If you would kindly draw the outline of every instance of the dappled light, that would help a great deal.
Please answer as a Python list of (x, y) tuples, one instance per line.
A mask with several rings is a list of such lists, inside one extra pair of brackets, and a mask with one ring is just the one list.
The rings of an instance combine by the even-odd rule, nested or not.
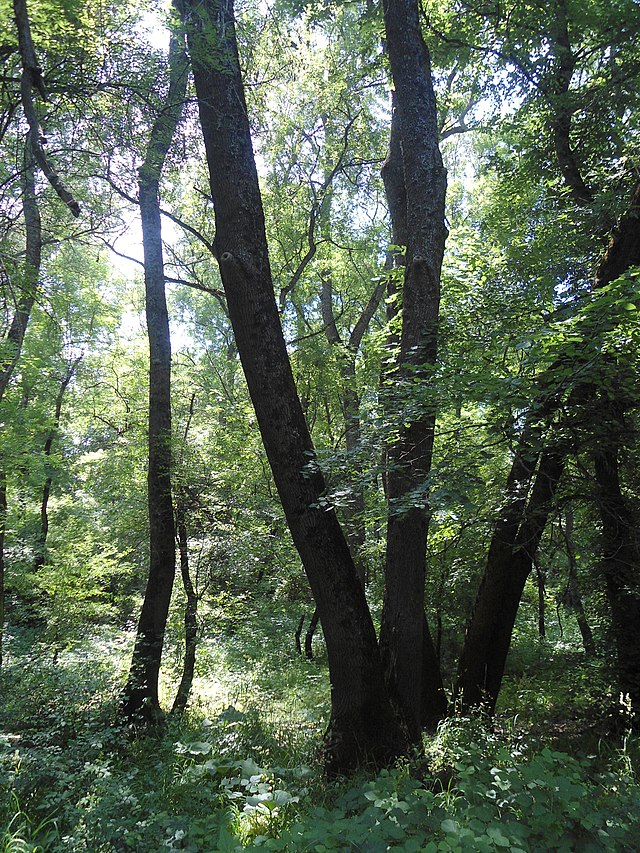
[(240, 853), (245, 850), (291, 853), (542, 853), (635, 853), (640, 840), (640, 162), (640, 5), (634, 0), (475, 2), (468, 0), (304, 0), (112, 0), (6, 0), (0, 20), (0, 853)]

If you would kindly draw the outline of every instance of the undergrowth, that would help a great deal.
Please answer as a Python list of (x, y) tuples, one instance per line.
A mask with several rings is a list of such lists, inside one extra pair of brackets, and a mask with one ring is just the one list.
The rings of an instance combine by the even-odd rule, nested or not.
[[(409, 853), (445, 851), (636, 851), (640, 835), (640, 792), (634, 767), (639, 744), (621, 727), (621, 735), (576, 740), (576, 726), (565, 732), (567, 750), (557, 747), (559, 714), (548, 718), (533, 704), (530, 717), (503, 714), (493, 731), (480, 719), (450, 718), (425, 745), (425, 755), (371, 776), (329, 783), (322, 775), (318, 751), (326, 718), (327, 679), (324, 661), (304, 661), (282, 642), (282, 625), (264, 621), (262, 631), (242, 621), (224, 624), (200, 656), (197, 690), (190, 711), (180, 720), (170, 720), (161, 736), (137, 738), (117, 723), (117, 697), (128, 659), (131, 638), (106, 630), (56, 657), (30, 637), (12, 636), (1, 685), (3, 700), (0, 710), (0, 853), (155, 851), (180, 850), (190, 853), (234, 853), (245, 850), (382, 853), (391, 849)], [(577, 690), (582, 679), (575, 666), (563, 681), (546, 687), (565, 698)], [(523, 709), (534, 682), (523, 678), (506, 686), (505, 697), (514, 696)], [(586, 724), (596, 704), (592, 698), (564, 716)]]

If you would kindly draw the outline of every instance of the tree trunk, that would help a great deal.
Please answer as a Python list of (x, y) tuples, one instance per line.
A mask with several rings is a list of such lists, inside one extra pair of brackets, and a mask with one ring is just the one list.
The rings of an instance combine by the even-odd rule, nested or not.
[(40, 125), (33, 97), (33, 88), (38, 92), (43, 101), (47, 101), (48, 97), (43, 78), (33, 44), (26, 0), (13, 0), (14, 16), (17, 30), (19, 51), (22, 65), (21, 84), (21, 98), (24, 114), (29, 127), (27, 138), (31, 154), (44, 175), (60, 198), (76, 218), (80, 215), (80, 206), (71, 193), (61, 180), (54, 166), (45, 152), (45, 136)]
[(0, 363), (0, 402), (1, 402), (21, 352), (30, 315), (39, 286), (42, 252), (42, 231), (40, 214), (35, 191), (35, 165), (31, 149), (31, 138), (28, 133), (25, 144), (24, 155), (24, 168), (22, 174), (22, 194), (26, 236), (24, 268), (20, 293), (9, 330), (3, 343), (3, 357)]
[[(622, 692), (630, 696), (636, 725), (640, 719), (640, 545), (638, 538), (640, 519), (634, 503), (625, 496), (620, 481), (620, 456), (629, 433), (625, 416), (627, 410), (637, 407), (635, 387), (630, 395), (629, 388), (635, 377), (625, 382), (623, 366), (610, 355), (614, 378), (609, 387), (600, 391), (593, 406), (593, 417), (599, 431), (595, 436), (594, 462), (597, 487), (596, 500), (602, 523), (603, 549), (603, 570), (605, 577), (615, 636), (619, 681)], [(630, 267), (640, 265), (640, 184), (635, 190), (627, 213), (618, 224), (596, 273), (595, 287), (603, 286), (623, 275)], [(611, 398), (609, 388), (616, 390), (615, 397)]]
[[(602, 522), (603, 551), (602, 568), (605, 578), (615, 638), (619, 685), (622, 693), (630, 697), (636, 725), (640, 720), (640, 545), (639, 540), (640, 518), (622, 491), (619, 473), (619, 454), (625, 429), (624, 416), (620, 406), (606, 397), (607, 392), (603, 390), (598, 411), (600, 422), (606, 425), (606, 441), (597, 442), (594, 458), (597, 487), (596, 499)], [(601, 420), (606, 411), (609, 415), (606, 421)]]
[(150, 555), (149, 576), (140, 618), (129, 675), (122, 702), (122, 714), (131, 721), (154, 724), (162, 719), (158, 693), (158, 684), (164, 637), (175, 572), (175, 530), (171, 489), (171, 344), (166, 298), (159, 198), (159, 184), (163, 166), (182, 112), (187, 78), (187, 62), (181, 37), (172, 35), (169, 53), (170, 84), (165, 107), (159, 113), (152, 128), (145, 161), (139, 171), (139, 198), (143, 237), (147, 326), (150, 355), (149, 382), (149, 437), (148, 496)]
[(549, 92), (552, 111), (552, 119), (551, 123), (554, 149), (557, 162), (566, 185), (570, 191), (574, 202), (580, 205), (588, 204), (593, 199), (593, 193), (585, 183), (570, 141), (572, 119), (575, 110), (571, 85), (575, 67), (575, 58), (573, 54), (569, 37), (566, 0), (554, 0), (556, 8), (556, 17), (550, 35), (550, 39), (555, 58), (555, 62)]
[(332, 710), (326, 749), (326, 761), (329, 772), (348, 772), (364, 762), (387, 764), (405, 749), (404, 736), (387, 696), (373, 624), (349, 549), (333, 511), (328, 512), (318, 504), (326, 489), (295, 387), (273, 290), (261, 200), (237, 50), (232, 0), (207, 0), (187, 4), (190, 10), (189, 46), (209, 170), (217, 228), (215, 246), (237, 345), (265, 448), (292, 536), (306, 571), (322, 623), (330, 669)]
[(533, 560), (536, 573), (536, 582), (538, 602), (538, 634), (541, 640), (546, 637), (546, 570), (541, 566), (537, 560)]
[[(399, 402), (402, 407), (419, 388), (423, 396), (432, 381), (431, 367), (436, 363), (441, 268), (447, 234), (444, 222), (446, 176), (439, 149), (439, 133), (429, 54), (422, 37), (416, 0), (386, 0), (383, 4), (388, 55), (395, 91), (394, 104), (402, 166), (387, 163), (385, 181), (392, 218), (397, 220), (393, 230), (406, 247), (402, 302), (402, 327), (397, 377), (402, 393)], [(430, 720), (439, 718), (446, 709), (438, 662), (424, 614), (426, 545), (430, 514), (428, 492), (435, 424), (435, 404), (423, 401), (417, 414), (402, 414), (399, 435), (390, 451), (387, 481), (389, 503), (384, 601), (380, 640), (388, 681), (397, 696), (412, 740), (419, 742), (425, 711)], [(404, 186), (392, 186), (392, 173)], [(405, 236), (399, 232), (403, 224), (406, 228)], [(407, 206), (398, 211), (397, 203)]]
[(303, 627), (305, 619), (305, 613), (300, 618), (294, 635), (295, 641), (296, 650), (299, 655), (302, 655), (302, 651), (301, 638)]
[(191, 579), (188, 552), (188, 541), (184, 509), (180, 499), (177, 501), (176, 513), (177, 531), (181, 576), (186, 597), (186, 603), (184, 615), (185, 641), (185, 653), (181, 681), (171, 711), (172, 716), (182, 714), (186, 708), (192, 685), (195, 668), (197, 641), (197, 619), (198, 597)]
[(463, 709), (482, 707), (491, 715), (494, 711), (503, 676), (515, 620), (526, 581), (531, 571), (534, 557), (548, 518), (563, 468), (563, 453), (553, 448), (540, 453), (532, 444), (530, 431), (526, 428), (512, 465), (507, 488), (507, 502), (495, 527), (489, 550), (484, 574), (467, 631), (459, 665), (456, 693)]
[[(41, 501), (40, 518), (40, 529), (36, 544), (36, 550), (33, 567), (36, 572), (46, 563), (46, 543), (49, 529), (48, 506), (53, 480), (50, 470), (48, 470), (45, 479)], [(66, 374), (62, 380), (55, 400), (54, 424), (45, 441), (44, 450), (45, 464), (50, 468), (49, 462), (54, 442), (59, 429), (63, 399), (68, 386), (82, 357), (80, 355), (72, 364), (68, 365)]]
[(319, 613), (317, 607), (313, 614), (305, 636), (305, 657), (309, 660), (313, 660), (313, 639), (319, 620)]
[(567, 506), (565, 513), (564, 527), (560, 524), (565, 542), (568, 562), (568, 576), (566, 592), (562, 603), (575, 614), (584, 647), (585, 653), (588, 657), (595, 657), (596, 649), (591, 629), (586, 616), (578, 582), (577, 571), (577, 563), (573, 538), (574, 516), (572, 506)]
[[(22, 174), (22, 194), (26, 236), (25, 249), (25, 260), (21, 290), (8, 332), (2, 344), (3, 357), (0, 361), (0, 405), (10, 381), (21, 352), (30, 315), (39, 286), (42, 251), (42, 234), (40, 214), (35, 191), (35, 165), (31, 149), (30, 135), (28, 133), (24, 150), (24, 168)], [(6, 532), (7, 499), (5, 466), (8, 460), (0, 459), (0, 667), (2, 663), (2, 649), (5, 609), (4, 567), (4, 547)]]

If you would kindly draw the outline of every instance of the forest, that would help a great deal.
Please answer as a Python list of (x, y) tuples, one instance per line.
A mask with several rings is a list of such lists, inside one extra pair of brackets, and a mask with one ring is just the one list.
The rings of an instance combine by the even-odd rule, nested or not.
[(369, 853), (638, 851), (640, 832), (640, 1), (631, 0), (0, 0), (0, 853), (135, 851)]

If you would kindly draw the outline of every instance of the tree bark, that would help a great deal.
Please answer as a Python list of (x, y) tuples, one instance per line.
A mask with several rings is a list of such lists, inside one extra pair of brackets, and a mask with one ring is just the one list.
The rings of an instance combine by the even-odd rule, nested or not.
[(536, 573), (536, 583), (538, 598), (538, 634), (540, 639), (546, 638), (546, 570), (541, 566), (537, 560), (533, 560)]
[[(35, 191), (35, 164), (33, 160), (29, 133), (27, 136), (24, 149), (24, 166), (22, 174), (22, 186), (23, 212), (25, 224), (25, 261), (20, 293), (9, 329), (2, 344), (3, 355), (0, 361), (0, 405), (10, 381), (21, 352), (31, 311), (39, 288), (42, 253), (42, 231), (40, 214)], [(0, 459), (0, 667), (2, 662), (2, 646), (4, 626), (5, 604), (4, 569), (4, 547), (6, 532), (7, 503), (6, 466), (8, 460)]]
[[(397, 380), (406, 396), (429, 387), (436, 359), (441, 269), (447, 233), (444, 222), (446, 176), (439, 148), (439, 133), (429, 54), (422, 37), (416, 0), (386, 0), (383, 4), (388, 56), (395, 90), (394, 99), (402, 167), (386, 163), (391, 217), (399, 219), (394, 231), (406, 247), (402, 302), (402, 327)], [(437, 659), (424, 614), (426, 545), (430, 514), (428, 492), (436, 415), (433, 403), (422, 403), (417, 414), (401, 414), (403, 425), (389, 455), (387, 545), (385, 592), (380, 640), (388, 681), (397, 695), (412, 741), (419, 742), (425, 712), (430, 719), (438, 719), (447, 709)], [(393, 169), (404, 186), (390, 186)], [(397, 210), (396, 204), (407, 205), (403, 211)], [(403, 239), (400, 222), (407, 228)]]
[(501, 685), (516, 617), (525, 584), (533, 566), (533, 560), (548, 518), (563, 469), (564, 453), (553, 447), (542, 452), (534, 443), (531, 431), (526, 428), (513, 462), (507, 485), (507, 499), (493, 533), (484, 573), (466, 634), (460, 659), (455, 694), (464, 710), (481, 707), (489, 713), (493, 713)]
[(292, 537), (305, 568), (321, 619), (328, 655), (331, 683), (331, 717), (326, 747), (326, 765), (329, 772), (347, 772), (364, 763), (388, 764), (405, 748), (403, 733), (387, 697), (373, 623), (349, 549), (333, 511), (327, 511), (318, 504), (326, 489), (296, 390), (280, 322), (269, 263), (263, 211), (240, 70), (232, 0), (194, 0), (187, 4), (191, 14), (188, 38), (210, 179), (217, 228), (215, 246), (237, 345), (262, 438)]
[(159, 182), (166, 157), (182, 113), (188, 69), (183, 37), (173, 33), (171, 39), (169, 54), (170, 83), (166, 103), (158, 115), (152, 128), (144, 164), (139, 171), (139, 198), (143, 238), (146, 314), (150, 356), (149, 379), (149, 429), (148, 496), (150, 559), (148, 583), (138, 624), (136, 640), (127, 683), (122, 700), (122, 714), (130, 721), (154, 724), (163, 718), (157, 691), (165, 630), (175, 573), (175, 530), (171, 486), (171, 342), (165, 291), (165, 281), (159, 200)]

